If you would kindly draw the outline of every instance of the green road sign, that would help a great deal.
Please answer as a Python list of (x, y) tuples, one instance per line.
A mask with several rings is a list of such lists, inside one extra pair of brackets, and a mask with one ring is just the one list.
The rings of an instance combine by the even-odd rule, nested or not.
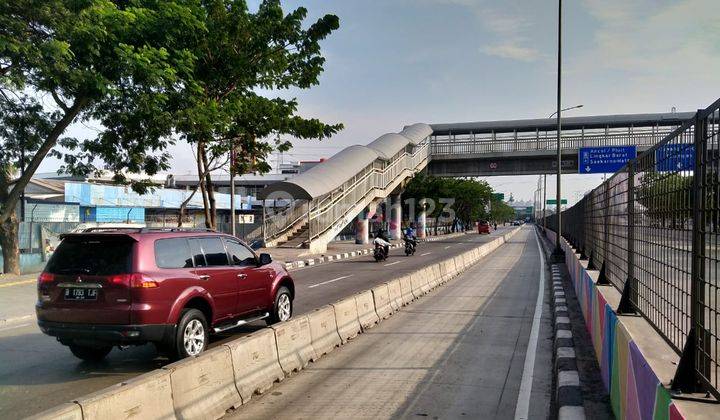
[(530, 206), (531, 207), (526, 207), (525, 209), (525, 213), (528, 214), (532, 214), (534, 207)]
[(504, 201), (505, 197), (504, 193), (493, 193), (493, 197), (498, 200), (500, 201)]
[[(547, 199), (546, 202), (546, 204), (551, 205), (555, 205), (557, 204), (557, 200), (555, 199)], [(561, 205), (563, 205), (567, 204), (567, 199), (561, 199)]]

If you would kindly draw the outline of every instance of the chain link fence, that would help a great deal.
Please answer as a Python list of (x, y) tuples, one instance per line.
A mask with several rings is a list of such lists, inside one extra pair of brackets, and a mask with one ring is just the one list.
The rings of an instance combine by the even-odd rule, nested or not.
[[(573, 206), (562, 212), (562, 234), (588, 262), (589, 268), (600, 270), (598, 283), (612, 285), (622, 292), (618, 313), (636, 313), (642, 315), (681, 357), (672, 387), (675, 391), (694, 392), (709, 392), (719, 399), (720, 361), (719, 348), (720, 296), (720, 137), (718, 130), (720, 104), (720, 99), (708, 108), (697, 112), (695, 116), (614, 174)], [(549, 215), (544, 221), (549, 229), (556, 230), (558, 218)]]

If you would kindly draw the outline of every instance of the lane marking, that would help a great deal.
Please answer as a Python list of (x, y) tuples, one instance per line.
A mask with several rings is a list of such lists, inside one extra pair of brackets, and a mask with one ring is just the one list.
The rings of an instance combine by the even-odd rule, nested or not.
[(451, 245), (447, 245), (449, 246), (445, 246), (444, 249), (447, 249), (451, 247)]
[(432, 254), (432, 252), (425, 252), (427, 253), (420, 254), (420, 256), (424, 256)]
[(385, 264), (383, 265), (387, 267), (388, 266), (389, 266), (397, 264), (403, 262), (401, 261), (396, 261), (391, 263)]
[(37, 282), (37, 280), (35, 279), (29, 279), (31, 280), (27, 280), (12, 282), (8, 283), (0, 284), (0, 288), (6, 287), (10, 287), (12, 286), (29, 284)]
[(11, 325), (13, 326), (4, 327), (0, 327), (0, 331), (6, 331), (23, 327), (26, 327), (32, 325), (31, 323), (23, 323), (25, 324)]
[(538, 289), (538, 295), (526, 354), (522, 377), (515, 412), (515, 420), (526, 420), (529, 416), (529, 410), (533, 379), (535, 362), (539, 333), (540, 320), (542, 315), (542, 310), (545, 281), (545, 260), (544, 253), (536, 232), (535, 238), (540, 256), (540, 279)]
[(334, 279), (315, 284), (308, 286), (308, 288), (314, 288), (323, 285), (331, 283), (348, 278), (353, 276), (352, 274), (350, 275), (342, 276)]

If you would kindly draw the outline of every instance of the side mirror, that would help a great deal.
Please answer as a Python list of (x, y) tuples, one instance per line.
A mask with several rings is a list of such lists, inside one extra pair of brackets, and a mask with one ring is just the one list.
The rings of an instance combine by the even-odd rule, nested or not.
[(271, 255), (267, 253), (261, 253), (259, 256), (259, 265), (261, 266), (266, 265), (271, 263), (272, 261)]

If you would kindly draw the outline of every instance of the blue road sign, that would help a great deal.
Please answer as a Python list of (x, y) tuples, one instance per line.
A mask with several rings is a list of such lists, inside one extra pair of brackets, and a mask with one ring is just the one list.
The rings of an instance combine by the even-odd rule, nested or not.
[(636, 158), (636, 146), (608, 146), (606, 147), (592, 147), (580, 148), (578, 155), (578, 169), (579, 173), (589, 174), (594, 173), (612, 173), (620, 169), (630, 160)]
[(694, 144), (667, 144), (658, 148), (655, 153), (656, 165), (656, 171), (663, 172), (691, 170), (694, 168), (695, 148)]

